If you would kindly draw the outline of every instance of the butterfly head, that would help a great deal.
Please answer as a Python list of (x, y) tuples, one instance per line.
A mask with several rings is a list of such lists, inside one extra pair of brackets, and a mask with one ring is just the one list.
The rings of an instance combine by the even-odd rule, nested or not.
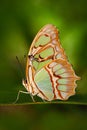
[(34, 56), (32, 55), (28, 55), (29, 60), (32, 61), (34, 60)]
[(32, 55), (28, 55), (29, 60), (32, 61), (38, 61), (38, 58), (36, 58), (31, 54)]

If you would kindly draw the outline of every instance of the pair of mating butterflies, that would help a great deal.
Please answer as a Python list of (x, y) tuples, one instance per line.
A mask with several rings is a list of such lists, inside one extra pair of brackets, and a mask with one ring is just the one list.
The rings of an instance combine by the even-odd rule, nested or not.
[(43, 99), (44, 100), (51, 101), (57, 99), (63, 100), (67, 100), (70, 96), (74, 95), (75, 93), (76, 84), (75, 81), (81, 79), (77, 76), (76, 76), (74, 71), (70, 63), (69, 63), (65, 53), (63, 49), (60, 44), (58, 31), (56, 27), (50, 24), (46, 25), (37, 33), (37, 34), (31, 45), (30, 50), (28, 54), (27, 60), (26, 71), (26, 80), (23, 80), (23, 84), (26, 89), (32, 96), (36, 95)]

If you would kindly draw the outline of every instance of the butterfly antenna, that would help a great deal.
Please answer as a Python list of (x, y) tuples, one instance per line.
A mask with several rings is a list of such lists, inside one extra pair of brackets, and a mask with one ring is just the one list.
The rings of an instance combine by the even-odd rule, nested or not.
[(24, 71), (22, 70), (24, 70), (20, 61), (18, 57), (16, 55), (16, 59), (18, 63), (20, 70), (22, 78), (24, 77)]

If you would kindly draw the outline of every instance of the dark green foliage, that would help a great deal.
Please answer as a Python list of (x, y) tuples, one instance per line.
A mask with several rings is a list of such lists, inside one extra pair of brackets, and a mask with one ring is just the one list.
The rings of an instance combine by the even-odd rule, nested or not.
[[(35, 0), (37, 1), (30, 0), (26, 0), (22, 1), (18, 0), (12, 1), (8, 0), (8, 1), (2, 0), (4, 1), (0, 1), (0, 104), (7, 105), (4, 107), (0, 107), (0, 130), (10, 130), (18, 128), (19, 129), (29, 129), (29, 128), (37, 130), (40, 129), (44, 130), (45, 129), (49, 130), (52, 129), (67, 129), (72, 130), (76, 128), (79, 130), (87, 128), (87, 111), (86, 113), (87, 107), (87, 50), (87, 39), (86, 41), (87, 35), (87, 4), (86, 0), (79, 0), (75, 1), (65, 0), (66, 1), (58, 0)], [(56, 101), (56, 104), (42, 103), (42, 99), (35, 97), (36, 101), (40, 101), (39, 105), (31, 105), (32, 101), (29, 95), (21, 94), (19, 99), (17, 103), (20, 104), (19, 106), (14, 105), (10, 106), (15, 100), (17, 96), (18, 90), (25, 90), (21, 82), (24, 77), (25, 80), (25, 72), (26, 58), (24, 58), (24, 55), (27, 55), (30, 46), (34, 37), (38, 31), (41, 27), (49, 23), (53, 24), (57, 26), (60, 32), (60, 37), (61, 43), (67, 55), (70, 62), (73, 66), (77, 75), (81, 77), (81, 80), (77, 82), (78, 86), (76, 90), (76, 95), (71, 97), (68, 101)], [(17, 55), (22, 65), (23, 70), (21, 70), (16, 59)], [(9, 115), (5, 119), (5, 114)], [(20, 121), (16, 122), (16, 117)], [(23, 74), (20, 73), (23, 71)], [(23, 107), (20, 105), (24, 105)], [(67, 104), (74, 104), (72, 105)], [(82, 105), (84, 106), (77, 106)], [(28, 107), (25, 106), (28, 105)]]

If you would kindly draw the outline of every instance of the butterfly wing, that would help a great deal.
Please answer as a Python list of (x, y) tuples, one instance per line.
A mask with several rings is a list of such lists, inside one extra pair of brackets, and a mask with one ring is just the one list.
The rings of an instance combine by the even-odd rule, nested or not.
[(36, 74), (34, 78), (35, 83), (38, 88), (45, 96), (42, 96), (40, 92), (40, 96), (38, 93), (38, 97), (39, 95), (40, 97), (45, 99), (46, 100), (50, 101), (56, 99), (66, 100), (71, 96), (75, 94), (76, 83), (74, 82), (77, 80), (79, 80), (79, 77), (75, 75), (75, 74), (71, 66), (66, 60), (62, 59), (58, 59), (54, 60), (45, 66), (37, 73)]
[(30, 50), (28, 54), (28, 56), (26, 68), (26, 76), (27, 82), (23, 82), (23, 84), (27, 90), (27, 91), (33, 95), (37, 95), (36, 94), (43, 99), (50, 101), (50, 100), (59, 99), (64, 100), (68, 99), (68, 97), (75, 94), (75, 90), (76, 86), (75, 81), (79, 79), (80, 78), (76, 76), (70, 64), (69, 64), (66, 56), (63, 49), (60, 44), (59, 37), (59, 33), (56, 27), (50, 24), (48, 24), (41, 29), (36, 36), (30, 48)]
[(28, 55), (33, 55), (35, 59), (37, 59), (38, 61), (38, 62), (35, 60), (33, 62), (33, 67), (34, 67), (36, 71), (40, 70), (42, 67), (51, 61), (59, 58), (67, 59), (63, 49), (60, 44), (59, 37), (59, 33), (56, 27), (50, 24), (49, 24), (45, 26), (44, 26), (38, 33), (35, 38), (32, 44)]

